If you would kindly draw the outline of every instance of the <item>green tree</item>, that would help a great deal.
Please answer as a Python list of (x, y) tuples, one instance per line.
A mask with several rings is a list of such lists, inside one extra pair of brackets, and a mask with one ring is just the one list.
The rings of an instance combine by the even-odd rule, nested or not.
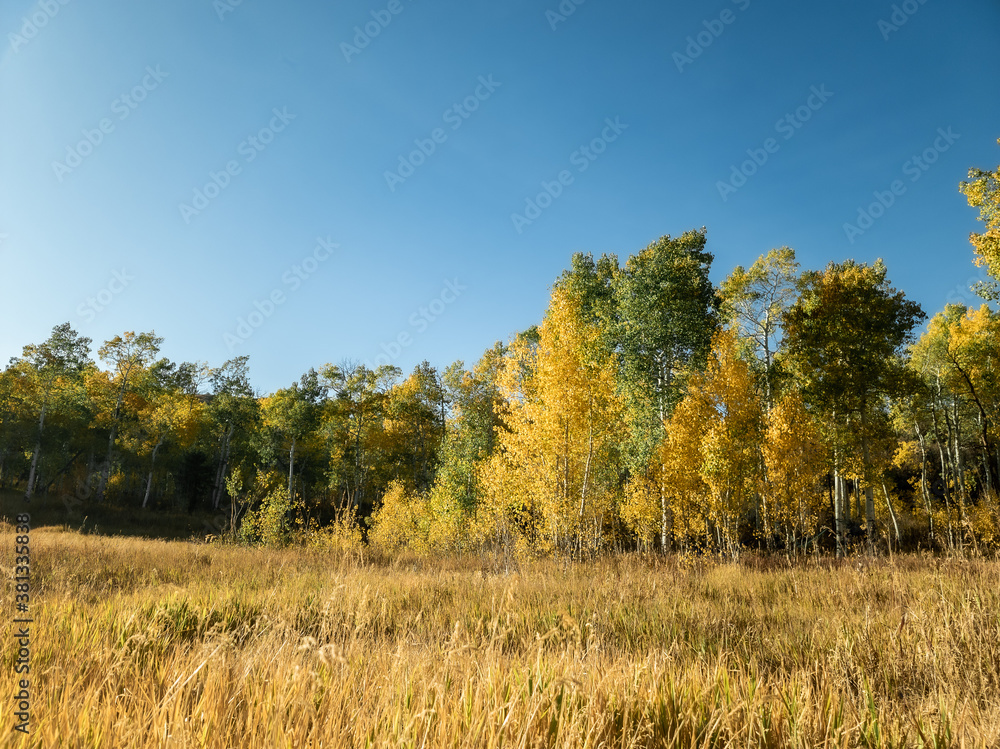
[(502, 399), (498, 385), (499, 377), (507, 347), (499, 342), (486, 351), (471, 371), (465, 369), (462, 362), (455, 362), (445, 371), (443, 379), (450, 408), (450, 416), (442, 449), (442, 458), (436, 481), (436, 489), (449, 496), (451, 502), (464, 512), (472, 512), (478, 503), (480, 493), (476, 485), (476, 466), (493, 453)]
[(774, 405), (776, 385), (775, 357), (780, 345), (782, 317), (795, 299), (798, 264), (793, 249), (782, 247), (759, 257), (748, 270), (738, 265), (720, 287), (725, 317), (738, 332), (743, 343), (755, 364), (766, 406), (769, 410)]
[(217, 459), (211, 499), (213, 509), (219, 508), (223, 495), (227, 493), (226, 484), (230, 465), (241, 466), (242, 479), (249, 482), (251, 478), (249, 466), (242, 466), (253, 454), (253, 438), (259, 429), (261, 421), (260, 404), (254, 393), (249, 377), (249, 357), (244, 355), (228, 360), (220, 367), (210, 370), (211, 396), (208, 409), (208, 416), (212, 435), (217, 444)]
[(288, 454), (288, 472), (287, 495), (290, 501), (295, 498), (294, 477), (297, 446), (315, 432), (319, 425), (323, 399), (326, 394), (326, 387), (320, 382), (318, 374), (314, 369), (310, 369), (297, 383), (293, 383), (289, 388), (280, 389), (262, 402), (263, 425), (269, 429)]
[(207, 366), (189, 363), (177, 364), (162, 358), (153, 364), (136, 385), (139, 403), (129, 436), (137, 455), (149, 457), (149, 467), (142, 504), (143, 509), (147, 506), (150, 499), (157, 459), (162, 449), (175, 446), (181, 449), (189, 449), (199, 437), (205, 423), (203, 402), (197, 397), (199, 387), (206, 374)]
[(617, 349), (619, 344), (617, 337), (618, 304), (615, 295), (615, 282), (621, 271), (617, 256), (613, 254), (604, 254), (595, 261), (591, 253), (574, 253), (571, 258), (571, 266), (558, 278), (557, 285), (567, 291), (580, 300), (581, 314), (588, 322), (598, 324), (604, 337), (605, 345), (612, 350)]
[(388, 479), (380, 480), (376, 475), (388, 454), (385, 427), (386, 410), (389, 394), (401, 375), (399, 368), (386, 364), (373, 370), (362, 365), (345, 363), (341, 365), (328, 364), (321, 371), (322, 378), (332, 395), (324, 410), (322, 431), (326, 439), (329, 456), (330, 485), (341, 494), (342, 503), (364, 512), (371, 510), (379, 490), (388, 484)]
[(391, 389), (386, 404), (386, 434), (394, 478), (402, 481), (408, 490), (418, 493), (425, 493), (433, 483), (438, 461), (438, 455), (444, 436), (447, 408), (446, 394), (441, 378), (436, 369), (425, 361), (416, 367), (408, 378)]
[[(619, 361), (619, 389), (624, 399), (628, 436), (625, 446), (625, 462), (631, 475), (658, 471), (652, 464), (665, 437), (665, 425), (676, 403), (684, 396), (687, 376), (704, 369), (714, 333), (718, 325), (719, 299), (709, 277), (713, 255), (705, 250), (706, 231), (688, 231), (677, 239), (665, 236), (630, 258), (614, 278), (614, 296), (616, 313), (614, 337)], [(661, 490), (661, 544), (665, 549), (668, 541), (668, 495)]]
[(25, 495), (25, 500), (30, 500), (34, 492), (38, 465), (42, 453), (46, 416), (52, 410), (60, 411), (81, 398), (84, 394), (82, 373), (90, 363), (90, 338), (80, 337), (68, 322), (54, 327), (51, 336), (42, 344), (25, 346), (20, 360), (15, 360), (11, 363), (21, 370), (30, 384), (29, 407), (37, 416), (37, 430)]
[(24, 368), (11, 365), (0, 374), (0, 490), (12, 483), (11, 477), (17, 477), (27, 470), (25, 459), (26, 446), (32, 443), (37, 427), (37, 414), (31, 413), (29, 407), (29, 399), (30, 388)]
[[(788, 360), (798, 378), (805, 402), (828, 418), (833, 434), (835, 480), (845, 463), (843, 452), (850, 447), (844, 436), (850, 432), (856, 433), (861, 443), (866, 499), (865, 512), (869, 547), (873, 546), (875, 518), (870, 440), (876, 426), (872, 421), (887, 418), (885, 400), (903, 395), (912, 389), (912, 381), (902, 357), (902, 348), (911, 340), (913, 328), (926, 317), (920, 307), (890, 285), (885, 266), (880, 259), (872, 266), (849, 261), (842, 264), (831, 263), (824, 271), (810, 271), (803, 274), (800, 297), (784, 316), (785, 341)], [(842, 501), (835, 508), (839, 551), (844, 531)]]
[(132, 330), (105, 342), (99, 350), (100, 358), (111, 365), (112, 369), (110, 383), (113, 389), (114, 404), (108, 417), (109, 431), (107, 452), (96, 497), (98, 501), (103, 501), (111, 470), (114, 453), (114, 448), (123, 415), (123, 409), (126, 397), (143, 371), (153, 362), (164, 339), (156, 336), (154, 332), (136, 334)]
[(686, 373), (704, 368), (718, 320), (719, 299), (709, 278), (713, 255), (705, 250), (706, 234), (703, 230), (687, 232), (676, 240), (666, 235), (630, 258), (615, 278), (614, 293), (618, 314), (617, 338), (621, 361), (621, 370), (632, 437), (630, 455), (632, 467), (645, 466), (663, 435), (663, 424), (684, 391)]

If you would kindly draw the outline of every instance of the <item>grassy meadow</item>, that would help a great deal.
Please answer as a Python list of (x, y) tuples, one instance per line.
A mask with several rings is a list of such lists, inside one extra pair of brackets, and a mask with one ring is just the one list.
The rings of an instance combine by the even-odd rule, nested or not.
[[(550, 560), (525, 563), (515, 571), (490, 568), (479, 559), (379, 558), (307, 548), (272, 550), (84, 533), (66, 525), (32, 531), (32, 734), (12, 732), (16, 642), (3, 639), (4, 747), (529, 747), (1000, 747), (1000, 565), (991, 561), (910, 557), (874, 560), (814, 559), (791, 566), (783, 560), (746, 559), (736, 566), (699, 558), (626, 556), (571, 566)], [(12, 577), (13, 526), (0, 525), (5, 571)], [(7, 584), (4, 608), (13, 619), (13, 585)]]

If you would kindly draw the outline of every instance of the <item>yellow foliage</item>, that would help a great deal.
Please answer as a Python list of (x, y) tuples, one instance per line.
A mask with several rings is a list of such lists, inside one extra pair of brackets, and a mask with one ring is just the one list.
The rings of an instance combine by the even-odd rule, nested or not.
[(338, 512), (333, 522), (321, 528), (309, 528), (308, 545), (324, 550), (351, 556), (361, 556), (364, 546), (362, 531), (355, 507), (351, 506)]
[(508, 405), (495, 452), (479, 472), (486, 499), (480, 510), (479, 525), (486, 537), (507, 544), (521, 536), (538, 548), (593, 548), (601, 543), (605, 523), (612, 509), (617, 478), (617, 450), (622, 434), (622, 404), (616, 390), (614, 358), (604, 347), (598, 326), (582, 318), (580, 301), (565, 289), (554, 288), (548, 312), (540, 329), (537, 347), (523, 339), (513, 342), (498, 383)]
[(662, 473), (664, 511), (671, 516), (673, 535), (683, 542), (698, 536), (708, 536), (709, 532), (705, 500), (708, 493), (701, 471), (703, 458), (702, 443), (710, 417), (711, 408), (707, 399), (700, 396), (701, 378), (695, 377), (689, 388), (688, 394), (675, 408), (666, 425), (666, 435), (657, 453)]
[(458, 552), (465, 549), (473, 533), (470, 527), (470, 520), (454, 502), (437, 485), (426, 495), (408, 489), (405, 481), (395, 480), (390, 483), (379, 507), (369, 520), (370, 529), (368, 539), (371, 546), (386, 554), (396, 554), (403, 550), (422, 555), (440, 552)]
[(763, 435), (763, 413), (753, 377), (746, 362), (738, 357), (736, 335), (731, 331), (722, 331), (715, 336), (713, 353), (704, 382), (703, 393), (712, 408), (702, 447), (703, 457), (702, 474), (709, 491), (709, 506), (713, 521), (719, 527), (720, 535), (732, 549), (738, 541), (737, 526), (740, 516), (752, 506), (758, 491), (761, 471), (760, 447)]
[(369, 521), (370, 527), (368, 538), (370, 545), (384, 553), (391, 554), (407, 549), (417, 553), (427, 553), (430, 549), (428, 537), (431, 523), (431, 514), (429, 502), (424, 497), (407, 491), (403, 483), (399, 481), (392, 481), (382, 499), (381, 506), (373, 514)]
[(827, 468), (826, 451), (818, 430), (804, 406), (800, 394), (792, 393), (781, 399), (768, 415), (766, 435), (761, 446), (767, 475), (765, 494), (767, 501), (767, 513), (775, 525), (782, 527), (799, 540), (815, 525), (818, 515), (825, 506), (825, 498), (819, 483)]
[(432, 521), (428, 530), (428, 543), (431, 548), (445, 552), (457, 552), (465, 549), (469, 539), (469, 518), (449, 488), (437, 481), (431, 489), (428, 502)]
[(645, 476), (637, 475), (631, 477), (625, 487), (624, 496), (619, 508), (619, 514), (626, 527), (633, 533), (644, 549), (648, 551), (655, 541), (660, 529), (662, 510), (661, 506), (659, 482)]
[(749, 367), (738, 355), (736, 335), (733, 331), (721, 331), (714, 336), (712, 353), (706, 373), (692, 377), (686, 396), (675, 409), (666, 426), (666, 436), (658, 452), (664, 487), (664, 509), (672, 515), (674, 536), (682, 540), (703, 536), (708, 542), (721, 543), (730, 553), (736, 549), (739, 520), (752, 505), (758, 493), (761, 466), (762, 408)]
[[(250, 494), (244, 497), (244, 501), (252, 506), (245, 512), (240, 525), (239, 536), (244, 542), (272, 547), (283, 547), (292, 541), (296, 525), (301, 525), (301, 513), (304, 508), (304, 501), (290, 498), (286, 487), (277, 475), (259, 471)], [(235, 489), (239, 486), (239, 479), (234, 475), (227, 481), (227, 485)]]
[(966, 507), (966, 519), (970, 530), (981, 546), (981, 551), (996, 551), (1000, 546), (1000, 505), (997, 500), (997, 495), (985, 495), (979, 503)]
[(969, 205), (980, 210), (979, 218), (986, 226), (984, 233), (972, 233), (969, 238), (975, 249), (977, 265), (986, 267), (995, 280), (1000, 278), (1000, 166), (993, 172), (977, 169), (969, 170), (969, 181), (961, 184), (960, 189), (967, 198)]
[[(919, 472), (922, 458), (920, 450), (920, 443), (916, 440), (903, 440), (898, 443), (892, 457), (892, 466), (909, 471)], [(914, 480), (919, 481), (919, 477)]]

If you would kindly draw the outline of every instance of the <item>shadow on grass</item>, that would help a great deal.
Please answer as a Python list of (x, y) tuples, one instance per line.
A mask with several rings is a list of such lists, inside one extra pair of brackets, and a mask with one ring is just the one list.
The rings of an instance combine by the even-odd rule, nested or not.
[(219, 512), (197, 511), (191, 514), (160, 509), (118, 506), (91, 501), (67, 500), (55, 494), (36, 496), (26, 503), (22, 492), (0, 491), (0, 521), (12, 524), (18, 513), (30, 512), (32, 529), (51, 527), (64, 528), (91, 535), (140, 537), (153, 539), (202, 541), (208, 533), (219, 534)]

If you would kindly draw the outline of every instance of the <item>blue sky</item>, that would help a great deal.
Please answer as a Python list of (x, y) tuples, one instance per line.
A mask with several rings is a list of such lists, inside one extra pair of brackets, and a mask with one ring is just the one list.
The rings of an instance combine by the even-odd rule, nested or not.
[(1000, 56), (1000, 3), (995, 0), (807, 3), (792, 0), (689, 2), (346, 0), (337, 3), (200, 0), (161, 2), (7, 1), (0, 9), (0, 356), (4, 362), (66, 320), (98, 344), (125, 330), (153, 330), (165, 337), (164, 356), (216, 364), (249, 353), (254, 384), (266, 392), (289, 384), (309, 367), (348, 359), (411, 368), (425, 358), (441, 368), (458, 358), (473, 363), (487, 346), (541, 320), (551, 285), (575, 251), (633, 253), (662, 235), (707, 226), (716, 282), (774, 246), (795, 247), (803, 267), (819, 268), (832, 260), (885, 258), (892, 281), (933, 315), (948, 301), (978, 302), (966, 289), (976, 272), (967, 238), (978, 222), (956, 187), (973, 165), (989, 168), (1000, 162)]

